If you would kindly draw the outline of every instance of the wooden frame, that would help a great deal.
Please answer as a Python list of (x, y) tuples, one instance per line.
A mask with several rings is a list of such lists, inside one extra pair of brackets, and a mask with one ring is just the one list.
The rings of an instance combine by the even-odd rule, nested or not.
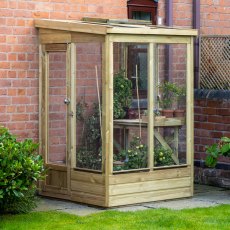
[[(175, 198), (188, 197), (193, 195), (193, 37), (197, 35), (197, 31), (187, 29), (159, 28), (148, 25), (139, 25), (121, 24), (117, 21), (105, 23), (68, 21), (54, 20), (35, 20), (35, 25), (39, 30), (39, 64), (39, 129), (40, 151), (45, 158), (46, 165), (50, 168), (48, 183), (44, 182), (40, 183), (40, 194), (95, 205), (107, 207)], [(144, 43), (148, 45), (148, 123), (142, 123), (143, 126), (148, 127), (148, 164), (146, 168), (117, 172), (113, 172), (113, 130), (114, 126), (128, 125), (126, 121), (113, 121), (113, 51), (115, 42)], [(185, 122), (181, 120), (156, 121), (153, 117), (153, 110), (155, 102), (155, 94), (153, 86), (157, 82), (158, 66), (156, 66), (157, 44), (179, 44), (186, 45), (187, 53), (187, 110), (186, 151), (187, 163), (168, 167), (154, 167), (153, 151), (154, 147), (153, 137), (159, 134), (153, 127), (168, 126), (181, 126)], [(76, 168), (76, 90), (76, 44), (93, 41), (101, 43), (102, 51), (102, 152), (102, 170), (89, 170)], [(47, 161), (48, 149), (48, 82), (49, 77), (48, 66), (48, 52), (66, 51), (66, 63), (67, 85), (67, 94), (71, 101), (68, 106), (67, 131), (67, 165), (63, 166), (52, 164)], [(123, 54), (127, 56), (127, 49)], [(123, 57), (123, 62), (127, 59)]]

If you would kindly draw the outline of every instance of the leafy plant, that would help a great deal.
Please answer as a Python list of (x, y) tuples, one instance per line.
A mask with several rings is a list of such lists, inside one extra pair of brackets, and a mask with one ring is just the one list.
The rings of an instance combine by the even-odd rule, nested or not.
[(154, 158), (155, 164), (153, 165), (157, 166), (161, 166), (174, 165), (174, 162), (172, 158), (172, 154), (173, 154), (172, 150), (166, 149), (162, 146), (157, 146), (154, 150)]
[(79, 121), (83, 121), (84, 119), (85, 111), (87, 107), (88, 106), (86, 102), (79, 101), (76, 106), (76, 119)]
[(178, 103), (181, 99), (185, 98), (186, 92), (186, 91), (185, 87), (177, 85), (177, 84), (172, 82), (166, 81), (164, 81), (158, 86), (160, 90), (161, 96), (160, 101), (159, 99), (160, 107), (163, 109), (168, 109), (172, 108), (173, 101), (176, 99)]
[(128, 150), (122, 150), (116, 155), (115, 153), (114, 156), (114, 161), (118, 160), (124, 162), (124, 165), (122, 166), (115, 167), (114, 170), (121, 170), (145, 168), (147, 167), (147, 145), (143, 144), (142, 143), (140, 138), (138, 137), (133, 137), (133, 139), (130, 143), (130, 146)]
[(114, 75), (114, 90), (113, 101), (114, 99), (113, 106), (114, 113), (113, 115), (115, 119), (124, 118), (126, 114), (126, 109), (130, 107), (132, 100), (132, 81), (125, 77), (125, 73), (124, 71), (120, 71)]
[(45, 174), (42, 157), (37, 153), (38, 144), (34, 143), (31, 139), (27, 139), (21, 142), (17, 141), (15, 136), (13, 136), (5, 127), (0, 127), (0, 212), (25, 212), (29, 211), (33, 208), (35, 204), (34, 202), (35, 198), (34, 193), (36, 187), (36, 183), (39, 179), (43, 179)]
[(102, 153), (101, 148), (99, 151), (95, 151), (87, 149), (87, 147), (81, 147), (77, 152), (77, 167), (91, 169), (99, 170), (101, 169)]
[(80, 112), (79, 115), (84, 123), (84, 129), (82, 141), (81, 145), (77, 150), (77, 167), (92, 169), (101, 169), (102, 152), (101, 145), (101, 136), (100, 117), (100, 113), (98, 108), (98, 104), (94, 104), (93, 110), (91, 114), (87, 116), (83, 115)]
[(206, 149), (207, 157), (206, 155), (205, 164), (209, 167), (215, 167), (217, 163), (218, 159), (220, 156), (224, 156), (226, 157), (230, 156), (230, 138), (226, 137), (222, 137), (219, 142), (214, 144), (210, 146), (207, 146)]

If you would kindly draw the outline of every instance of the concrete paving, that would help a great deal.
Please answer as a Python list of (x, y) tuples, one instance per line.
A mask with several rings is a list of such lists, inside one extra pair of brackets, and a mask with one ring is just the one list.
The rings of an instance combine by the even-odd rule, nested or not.
[(72, 202), (55, 199), (41, 197), (39, 204), (35, 211), (46, 211), (53, 210), (65, 212), (76, 215), (83, 216), (108, 210), (130, 211), (144, 210), (148, 209), (165, 208), (177, 210), (188, 208), (206, 207), (210, 207), (222, 204), (230, 204), (230, 190), (225, 189), (211, 186), (199, 185), (196, 184), (194, 190), (194, 196), (190, 198), (186, 198), (170, 200), (165, 201), (151, 202), (134, 205), (123, 206), (109, 209), (102, 208), (85, 205)]

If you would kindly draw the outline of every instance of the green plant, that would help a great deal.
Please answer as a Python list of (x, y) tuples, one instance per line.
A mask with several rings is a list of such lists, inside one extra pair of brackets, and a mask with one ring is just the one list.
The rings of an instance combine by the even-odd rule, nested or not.
[(161, 96), (159, 100), (160, 106), (163, 109), (170, 109), (172, 106), (173, 101), (175, 96), (174, 94), (174, 90), (175, 86), (174, 83), (172, 83), (168, 81), (165, 81), (158, 85), (158, 88), (159, 86)]
[(159, 100), (160, 106), (163, 109), (168, 109), (172, 108), (173, 101), (176, 99), (178, 104), (180, 100), (184, 99), (186, 94), (186, 90), (184, 86), (180, 86), (175, 83), (169, 82), (170, 81), (165, 81), (158, 85), (158, 86), (160, 90), (161, 96)]
[(175, 85), (174, 92), (174, 93), (176, 100), (177, 104), (177, 108), (180, 108), (181, 106), (185, 106), (186, 92), (186, 88), (183, 86)]
[(101, 148), (97, 151), (95, 151), (87, 149), (87, 147), (81, 147), (81, 148), (77, 150), (77, 167), (91, 169), (99, 170), (101, 169), (102, 153)]
[(29, 211), (33, 208), (35, 204), (34, 200), (35, 200), (34, 192), (36, 187), (36, 183), (39, 179), (43, 179), (45, 174), (45, 170), (43, 165), (43, 161), (41, 156), (37, 154), (38, 144), (34, 143), (32, 140), (28, 139), (20, 142), (16, 140), (16, 137), (11, 134), (6, 128), (0, 126), (0, 212), (25, 212)]
[(113, 111), (114, 109), (113, 115), (115, 119), (123, 118), (125, 117), (127, 108), (129, 108), (131, 104), (132, 100), (132, 81), (125, 77), (125, 73), (124, 71), (120, 71), (114, 75), (114, 83), (113, 81), (114, 86), (113, 87), (114, 91), (113, 100), (114, 100), (113, 105)]
[(101, 136), (100, 117), (100, 113), (98, 108), (98, 104), (95, 103), (93, 109), (92, 113), (90, 115), (86, 116), (79, 112), (79, 115), (84, 123), (83, 136), (81, 145), (77, 150), (77, 156), (76, 154), (77, 162), (77, 167), (92, 169), (100, 170), (101, 168), (102, 153), (101, 144)]
[(88, 106), (86, 102), (79, 101), (76, 106), (76, 119), (79, 121), (84, 121), (84, 117), (87, 106)]
[(130, 143), (130, 148), (129, 146), (128, 150), (121, 150), (118, 154), (114, 154), (114, 161), (118, 161), (117, 160), (125, 162), (123, 166), (115, 166), (114, 170), (121, 170), (145, 168), (147, 167), (147, 145), (143, 144), (142, 143), (140, 138), (138, 137), (133, 137), (132, 141)]
[(172, 150), (166, 149), (162, 146), (157, 146), (156, 148), (155, 146), (154, 153), (154, 160), (155, 166), (161, 166), (174, 165), (174, 162), (172, 158), (172, 154), (173, 154)]
[(230, 157), (230, 138), (226, 137), (222, 137), (219, 142), (214, 144), (210, 146), (207, 146), (206, 149), (207, 157), (206, 155), (205, 164), (209, 167), (215, 167), (217, 163), (219, 157), (221, 156)]

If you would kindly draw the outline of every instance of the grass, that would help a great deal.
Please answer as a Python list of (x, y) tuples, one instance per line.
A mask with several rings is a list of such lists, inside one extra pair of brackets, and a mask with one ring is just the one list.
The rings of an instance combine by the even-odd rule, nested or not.
[(165, 209), (151, 209), (143, 211), (129, 212), (107, 211), (83, 217), (77, 216), (55, 211), (45, 212), (35, 212), (27, 214), (15, 215), (8, 215), (0, 216), (0, 230), (7, 230), (51, 230), (77, 230), (108, 230), (127, 230), (138, 229), (145, 230), (152, 229), (150, 230), (159, 229), (186, 229), (198, 230), (202, 229), (209, 230), (213, 229), (230, 230), (230, 205), (215, 206), (217, 207), (205, 208), (188, 209), (176, 211)]

